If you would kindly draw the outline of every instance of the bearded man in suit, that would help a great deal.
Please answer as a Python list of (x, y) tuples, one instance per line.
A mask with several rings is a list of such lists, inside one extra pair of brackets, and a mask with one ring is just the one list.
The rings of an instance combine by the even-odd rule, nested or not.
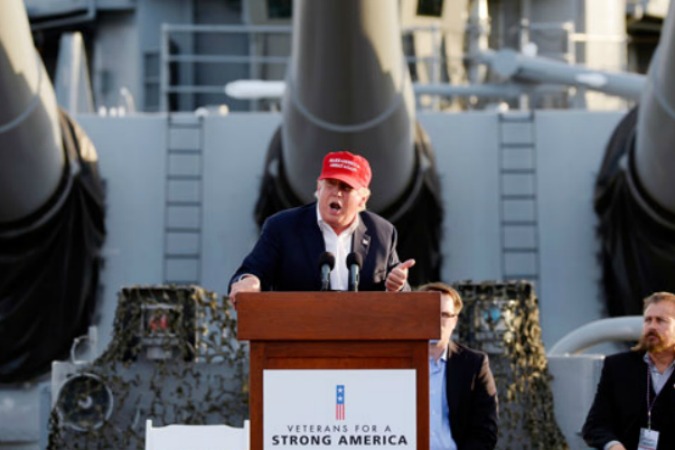
[(606, 450), (645, 449), (670, 450), (675, 448), (675, 295), (667, 292), (657, 292), (644, 299), (643, 330), (638, 344), (629, 351), (610, 356), (605, 359), (595, 398), (582, 430), (583, 439), (591, 447)]

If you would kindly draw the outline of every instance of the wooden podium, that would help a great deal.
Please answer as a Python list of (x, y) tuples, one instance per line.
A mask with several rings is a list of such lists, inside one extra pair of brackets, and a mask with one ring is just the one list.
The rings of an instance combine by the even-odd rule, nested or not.
[(440, 292), (271, 292), (239, 294), (237, 305), (238, 319), (238, 339), (250, 341), (250, 404), (251, 450), (263, 450), (263, 371), (278, 369), (416, 369), (417, 450), (429, 450), (429, 436), (428, 340), (440, 338)]

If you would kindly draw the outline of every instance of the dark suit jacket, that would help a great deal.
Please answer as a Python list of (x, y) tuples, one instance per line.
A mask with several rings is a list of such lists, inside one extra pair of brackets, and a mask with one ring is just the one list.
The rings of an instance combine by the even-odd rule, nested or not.
[[(317, 223), (316, 203), (307, 205), (282, 211), (270, 217), (265, 221), (259, 240), (230, 280), (230, 285), (242, 274), (249, 273), (257, 276), (261, 281), (262, 291), (319, 291), (321, 287), (319, 257), (326, 250), (322, 233)], [(385, 290), (384, 282), (389, 271), (400, 262), (396, 250), (397, 234), (393, 225), (376, 214), (364, 211), (360, 215), (361, 221), (354, 234), (353, 251), (361, 254), (363, 261), (360, 277), (359, 289), (366, 291)], [(336, 261), (336, 264), (346, 264), (346, 261)]]
[(446, 389), (450, 415), (451, 432), (459, 450), (481, 449), (490, 450), (495, 448), (498, 436), (498, 403), (496, 387), (486, 354), (456, 343), (450, 342), (446, 370)]
[[(620, 442), (628, 449), (637, 449), (641, 427), (647, 428), (647, 379), (648, 367), (643, 358), (644, 352), (634, 352), (630, 351), (610, 356), (605, 359), (595, 398), (582, 429), (583, 438), (590, 447), (601, 448), (610, 441), (615, 440)], [(675, 372), (666, 383), (655, 401), (652, 411), (652, 429), (659, 431), (658, 450), (675, 449)], [(650, 379), (650, 400), (653, 401), (655, 395)]]

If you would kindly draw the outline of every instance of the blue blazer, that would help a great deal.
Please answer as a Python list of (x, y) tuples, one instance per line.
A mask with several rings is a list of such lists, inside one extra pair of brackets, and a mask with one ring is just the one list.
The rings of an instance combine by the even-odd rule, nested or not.
[[(262, 291), (320, 291), (321, 285), (319, 259), (325, 248), (322, 232), (317, 223), (316, 202), (307, 205), (282, 211), (265, 220), (259, 240), (230, 280), (230, 286), (241, 275), (246, 273), (256, 275), (261, 281)], [(363, 211), (360, 215), (360, 223), (354, 233), (353, 251), (362, 255), (363, 266), (360, 272), (359, 290), (370, 291), (385, 290), (385, 279), (390, 270), (400, 262), (396, 251), (397, 233), (392, 224), (374, 213)], [(345, 261), (336, 261), (336, 264), (345, 264)]]

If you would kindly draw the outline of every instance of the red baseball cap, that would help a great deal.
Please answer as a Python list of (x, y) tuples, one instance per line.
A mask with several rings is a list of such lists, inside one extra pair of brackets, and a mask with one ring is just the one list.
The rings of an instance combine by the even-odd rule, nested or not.
[(371, 168), (367, 160), (362, 156), (353, 154), (347, 151), (330, 152), (324, 157), (323, 161), (322, 172), (317, 180), (328, 179), (336, 179), (341, 181), (356, 189), (365, 188), (369, 186), (372, 176)]

